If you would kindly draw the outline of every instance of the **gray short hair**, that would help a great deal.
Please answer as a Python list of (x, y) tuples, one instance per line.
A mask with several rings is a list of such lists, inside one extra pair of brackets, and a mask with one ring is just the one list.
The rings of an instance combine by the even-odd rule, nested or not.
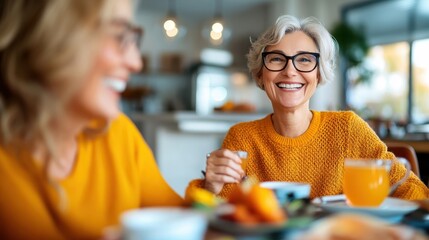
[(278, 18), (275, 24), (261, 35), (257, 40), (253, 42), (247, 56), (248, 62), (248, 68), (252, 76), (256, 81), (257, 85), (262, 89), (264, 89), (263, 83), (261, 77), (262, 74), (263, 60), (261, 55), (267, 46), (278, 44), (284, 36), (285, 34), (297, 31), (301, 31), (303, 32), (313, 39), (320, 53), (320, 59), (318, 71), (320, 79), (320, 85), (330, 81), (334, 78), (335, 72), (334, 72), (336, 60), (336, 56), (338, 52), (338, 45), (336, 41), (321, 23), (315, 17), (310, 17), (303, 19), (299, 19), (293, 16), (287, 15), (283, 15)]

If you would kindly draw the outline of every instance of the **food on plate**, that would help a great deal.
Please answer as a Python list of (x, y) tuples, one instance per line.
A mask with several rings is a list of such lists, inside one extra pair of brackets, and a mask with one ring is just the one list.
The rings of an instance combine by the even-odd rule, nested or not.
[(262, 187), (258, 184), (253, 186), (248, 194), (247, 202), (249, 207), (256, 213), (257, 213), (264, 222), (283, 222), (285, 219), (285, 214), (274, 193), (272, 190)]
[(260, 222), (260, 220), (257, 215), (252, 212), (251, 211), (245, 204), (235, 204), (233, 211), (229, 214), (223, 215), (222, 217), (223, 219), (241, 223), (246, 224), (254, 224)]
[(228, 101), (226, 101), (222, 106), (215, 108), (216, 111), (227, 112), (254, 112), (256, 111), (256, 107), (252, 104), (244, 102), (237, 103), (230, 100)]
[(187, 205), (191, 206), (195, 208), (206, 208), (211, 209), (209, 208), (214, 208), (219, 205), (222, 201), (222, 199), (221, 199), (214, 194), (202, 188), (189, 188), (189, 189), (186, 195), (186, 199)]
[(236, 186), (227, 201), (234, 206), (232, 212), (221, 216), (224, 219), (231, 220), (236, 222), (248, 224), (255, 223), (282, 223), (286, 221), (287, 217), (285, 211), (281, 206), (272, 190), (261, 187), (256, 181), (249, 178)]
[(339, 239), (348, 240), (361, 240), (384, 239), (399, 240), (403, 239), (418, 240), (428, 239), (422, 234), (414, 229), (405, 226), (391, 225), (379, 219), (370, 216), (347, 213), (343, 213), (326, 218), (313, 225), (314, 226), (300, 236), (295, 239), (298, 240), (335, 240)]
[(251, 186), (249, 182), (250, 181), (245, 181), (240, 184), (236, 184), (233, 188), (233, 189), (228, 199), (228, 203), (235, 204), (240, 204), (245, 202), (246, 201), (247, 193), (245, 192), (249, 192)]
[(234, 102), (230, 101), (226, 101), (220, 108), (221, 111), (231, 111), (233, 110), (235, 105)]

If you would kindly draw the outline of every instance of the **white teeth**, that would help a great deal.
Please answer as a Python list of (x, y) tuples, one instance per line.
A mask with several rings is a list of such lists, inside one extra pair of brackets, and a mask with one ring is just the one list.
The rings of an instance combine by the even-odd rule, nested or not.
[(118, 79), (110, 78), (105, 78), (104, 81), (105, 85), (118, 92), (123, 92), (125, 90), (126, 86), (126, 82)]
[(302, 87), (304, 85), (302, 84), (292, 84), (280, 83), (279, 82), (278, 87), (282, 88), (291, 89), (298, 89)]

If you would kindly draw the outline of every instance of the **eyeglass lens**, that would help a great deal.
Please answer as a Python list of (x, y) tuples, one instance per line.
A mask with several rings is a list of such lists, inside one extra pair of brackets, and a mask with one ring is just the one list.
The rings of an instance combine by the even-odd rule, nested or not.
[(318, 64), (318, 60), (319, 54), (317, 53), (299, 53), (293, 56), (287, 56), (281, 53), (273, 52), (263, 52), (263, 58), (264, 64), (267, 69), (271, 71), (280, 71), (286, 68), (289, 59), (291, 59), (294, 66), (298, 71), (305, 72), (310, 72), (314, 70)]
[(141, 41), (141, 31), (138, 30), (140, 29), (134, 28), (129, 28), (122, 33), (124, 34), (121, 34), (121, 46), (124, 50), (125, 49), (131, 45), (134, 44), (140, 49)]
[(138, 49), (140, 49), (143, 30), (139, 27), (134, 26), (131, 24), (125, 21), (118, 20), (113, 23), (119, 28), (118, 32), (116, 36), (119, 42), (122, 49), (125, 50), (132, 45), (135, 44)]

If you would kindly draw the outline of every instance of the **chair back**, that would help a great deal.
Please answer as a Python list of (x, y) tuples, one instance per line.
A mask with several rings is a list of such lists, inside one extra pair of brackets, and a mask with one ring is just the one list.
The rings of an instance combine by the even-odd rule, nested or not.
[(413, 171), (416, 176), (420, 178), (420, 174), (418, 160), (415, 150), (413, 147), (407, 144), (403, 143), (386, 143), (387, 147), (388, 147), (388, 151), (392, 152), (396, 157), (400, 157), (404, 158), (408, 160), (411, 166), (411, 170)]

